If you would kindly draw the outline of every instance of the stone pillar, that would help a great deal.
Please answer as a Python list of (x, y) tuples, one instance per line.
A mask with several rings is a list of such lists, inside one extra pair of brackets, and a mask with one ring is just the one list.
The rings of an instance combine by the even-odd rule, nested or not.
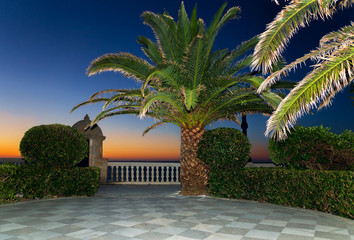
[(83, 134), (88, 140), (89, 138), (89, 166), (96, 167), (100, 168), (101, 170), (100, 180), (100, 184), (105, 184), (107, 179), (107, 162), (108, 160), (103, 158), (102, 156), (103, 148), (103, 141), (107, 138), (103, 135), (102, 131), (98, 125), (95, 125), (91, 128), (87, 128), (91, 122), (88, 115), (86, 115), (83, 120), (80, 121), (74, 124), (73, 127)]
[(106, 137), (97, 135), (95, 136), (91, 136), (90, 141), (90, 147), (89, 162), (89, 166), (97, 167), (101, 169), (100, 182), (100, 184), (104, 184), (106, 183), (107, 175), (107, 160), (102, 157), (103, 146), (103, 142), (105, 138)]

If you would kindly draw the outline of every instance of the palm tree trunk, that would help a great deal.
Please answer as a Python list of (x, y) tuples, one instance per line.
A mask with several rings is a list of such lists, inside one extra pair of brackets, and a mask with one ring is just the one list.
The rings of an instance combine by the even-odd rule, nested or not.
[(182, 187), (181, 195), (204, 195), (206, 192), (206, 187), (208, 180), (208, 169), (207, 165), (197, 158), (198, 144), (202, 137), (205, 131), (204, 128), (195, 127), (191, 129), (181, 128), (181, 154), (180, 158), (181, 166), (181, 171), (180, 175)]

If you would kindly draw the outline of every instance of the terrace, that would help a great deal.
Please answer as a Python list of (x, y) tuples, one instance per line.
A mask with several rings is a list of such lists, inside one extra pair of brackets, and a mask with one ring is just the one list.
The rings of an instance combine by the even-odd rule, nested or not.
[(354, 224), (351, 220), (315, 211), (244, 200), (232, 200), (200, 196), (182, 196), (177, 194), (181, 186), (175, 185), (154, 186), (130, 185), (101, 185), (96, 195), (90, 198), (84, 197), (76, 197), (40, 200), (10, 204), (0, 206), (0, 239), (133, 239), (138, 240), (157, 239), (233, 239), (340, 239), (351, 239), (354, 234)]

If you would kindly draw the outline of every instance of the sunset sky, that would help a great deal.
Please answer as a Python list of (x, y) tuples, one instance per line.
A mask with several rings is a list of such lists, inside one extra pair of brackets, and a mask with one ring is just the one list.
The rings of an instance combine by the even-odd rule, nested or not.
[[(144, 58), (136, 39), (140, 35), (154, 39), (150, 28), (142, 23), (141, 14), (147, 10), (161, 14), (165, 9), (176, 19), (180, 4), (180, 0), (132, 0), (128, 1), (114, 0), (49, 0), (5, 0), (0, 2), (0, 157), (20, 157), (19, 143), (26, 130), (35, 125), (58, 123), (71, 125), (89, 115), (91, 119), (100, 111), (102, 105), (92, 105), (82, 107), (70, 114), (70, 110), (77, 104), (86, 100), (94, 93), (101, 90), (115, 88), (135, 88), (137, 83), (131, 79), (127, 79), (118, 73), (105, 73), (91, 77), (87, 76), (85, 72), (91, 61), (105, 53), (128, 52)], [(178, 126), (166, 125), (154, 130), (142, 137), (144, 129), (154, 123), (154, 119), (140, 119), (135, 116), (122, 116), (104, 120), (98, 124), (106, 137), (103, 156), (110, 159), (179, 159), (180, 132)], [(270, 0), (228, 0), (228, 7), (241, 6), (241, 18), (229, 22), (221, 31), (216, 40), (215, 49), (233, 49), (242, 42), (264, 31), (266, 26), (281, 8)], [(324, 22), (320, 20), (311, 23), (310, 27), (301, 30), (291, 41), (284, 55), (288, 62), (300, 57), (308, 51), (317, 47), (320, 37), (326, 33), (336, 30), (354, 20), (354, 8), (335, 14), (333, 19)], [(346, 129), (353, 130), (353, 108), (349, 99), (349, 88), (337, 95), (331, 107), (301, 118), (298, 123), (305, 126), (323, 125), (331, 128), (333, 132), (340, 133)], [(248, 135), (252, 145), (251, 157), (255, 160), (268, 160), (267, 139), (264, 135), (267, 117), (259, 115), (250, 115), (248, 119)], [(208, 24), (217, 10), (224, 1), (214, 0), (185, 0), (186, 10), (190, 14), (196, 2), (198, 3), (198, 15)], [(309, 64), (287, 78), (297, 81), (304, 77)], [(216, 122), (207, 129), (224, 126), (241, 129), (236, 123), (226, 122)]]

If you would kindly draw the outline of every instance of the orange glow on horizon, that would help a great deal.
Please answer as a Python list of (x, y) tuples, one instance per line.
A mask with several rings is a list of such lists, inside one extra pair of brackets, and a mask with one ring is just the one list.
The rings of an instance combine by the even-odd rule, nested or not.
[(176, 136), (165, 134), (157, 136), (152, 134), (150, 135), (141, 136), (141, 133), (128, 133), (114, 133), (106, 134), (107, 140), (103, 142), (103, 157), (110, 159), (179, 159), (180, 149), (179, 136)]
[(268, 146), (266, 144), (259, 142), (256, 142), (252, 143), (250, 156), (252, 159), (261, 160), (269, 159), (269, 153)]
[(6, 112), (0, 112), (0, 158), (17, 158), (21, 157), (19, 149), (19, 145), (22, 138), (24, 134), (30, 127), (34, 126), (35, 120), (33, 117), (27, 116), (15, 116)]

